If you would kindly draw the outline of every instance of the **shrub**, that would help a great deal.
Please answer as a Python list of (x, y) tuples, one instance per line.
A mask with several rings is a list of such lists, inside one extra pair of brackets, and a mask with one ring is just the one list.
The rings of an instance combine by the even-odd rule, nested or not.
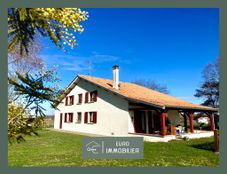
[(11, 143), (15, 141), (20, 142), (20, 141), (24, 141), (24, 135), (31, 135), (33, 134), (38, 135), (36, 131), (37, 128), (41, 127), (42, 123), (43, 125), (43, 121), (42, 117), (36, 118), (32, 118), (24, 108), (24, 106), (20, 104), (14, 102), (10, 102), (8, 105), (8, 141)]

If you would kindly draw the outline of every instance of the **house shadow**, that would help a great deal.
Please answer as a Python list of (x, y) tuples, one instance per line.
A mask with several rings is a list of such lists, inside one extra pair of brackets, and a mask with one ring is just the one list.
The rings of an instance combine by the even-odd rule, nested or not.
[(190, 146), (198, 149), (210, 151), (214, 152), (214, 142), (205, 142), (207, 143), (193, 144), (188, 146)]

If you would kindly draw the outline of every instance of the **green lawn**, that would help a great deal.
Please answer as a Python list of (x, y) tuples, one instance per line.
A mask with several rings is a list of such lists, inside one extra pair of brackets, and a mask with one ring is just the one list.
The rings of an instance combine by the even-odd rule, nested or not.
[(8, 156), (9, 166), (219, 166), (219, 155), (215, 154), (212, 150), (213, 144), (213, 138), (208, 138), (198, 139), (186, 141), (173, 141), (166, 143), (156, 143), (144, 142), (144, 159), (123, 160), (97, 159), (83, 160), (81, 157), (81, 148), (82, 140), (83, 136), (68, 133), (58, 132), (47, 130), (39, 131), (39, 137), (35, 136), (27, 137), (25, 142), (17, 144), (8, 144)]

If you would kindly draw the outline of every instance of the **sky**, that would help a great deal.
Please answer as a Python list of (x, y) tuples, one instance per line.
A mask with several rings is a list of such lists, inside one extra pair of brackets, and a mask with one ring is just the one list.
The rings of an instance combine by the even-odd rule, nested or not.
[[(203, 100), (194, 97), (195, 91), (202, 83), (202, 71), (207, 64), (212, 62), (219, 57), (219, 10), (212, 8), (208, 9), (192, 8), (185, 9), (169, 8), (159, 9), (157, 8), (137, 9), (130, 8), (126, 9), (103, 8), (91, 9), (87, 8), (82, 10), (89, 12), (89, 19), (81, 24), (84, 26), (84, 32), (75, 35), (77, 40), (78, 46), (71, 50), (70, 48), (66, 54), (57, 48), (47, 39), (42, 40), (44, 47), (40, 55), (48, 66), (58, 66), (58, 74), (61, 80), (60, 85), (63, 89), (75, 78), (77, 74), (82, 74), (111, 79), (112, 77), (112, 65), (120, 65), (120, 81), (130, 82), (137, 79), (151, 79), (162, 85), (166, 85), (171, 95), (199, 105)], [(53, 114), (53, 110), (46, 106), (46, 114)]]

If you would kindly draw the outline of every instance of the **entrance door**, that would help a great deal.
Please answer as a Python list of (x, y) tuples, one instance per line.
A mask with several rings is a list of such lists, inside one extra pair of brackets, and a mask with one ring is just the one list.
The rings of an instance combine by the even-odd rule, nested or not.
[(135, 111), (134, 114), (134, 122), (135, 132), (138, 133), (146, 133), (146, 115), (145, 111)]
[(60, 113), (60, 129), (62, 129), (62, 113)]
[(155, 130), (154, 116), (153, 112), (152, 111), (148, 111), (148, 126), (149, 134), (153, 134)]
[(153, 114), (154, 128), (153, 133), (155, 133), (155, 134), (161, 131), (161, 127), (160, 116), (157, 112), (153, 111), (153, 112), (152, 116)]

